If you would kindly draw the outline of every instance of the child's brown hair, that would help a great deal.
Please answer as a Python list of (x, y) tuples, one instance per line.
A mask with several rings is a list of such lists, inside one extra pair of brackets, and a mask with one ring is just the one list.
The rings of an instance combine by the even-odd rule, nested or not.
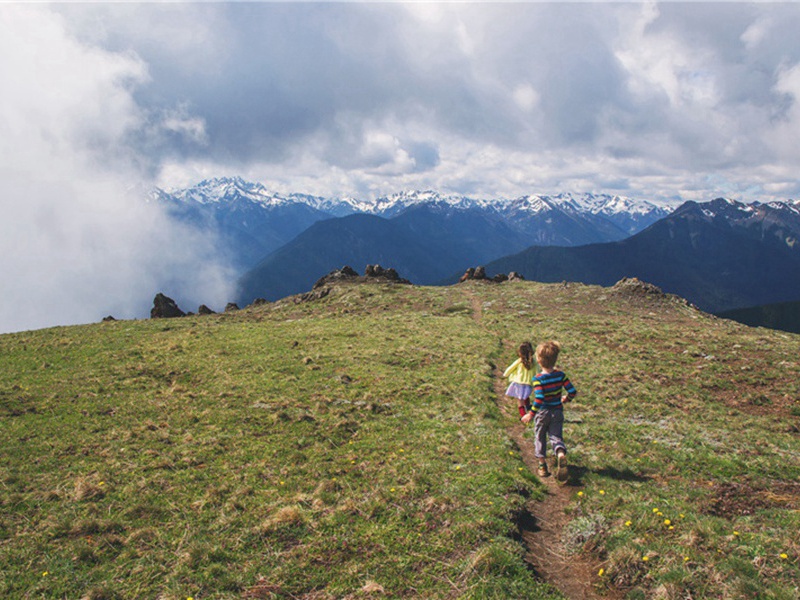
[(545, 369), (553, 369), (556, 364), (561, 348), (560, 344), (556, 341), (549, 341), (539, 344), (536, 350), (536, 358), (538, 363)]
[(522, 362), (523, 366), (527, 369), (531, 369), (533, 365), (534, 357), (534, 353), (532, 345), (530, 342), (523, 342), (518, 349), (518, 355)]

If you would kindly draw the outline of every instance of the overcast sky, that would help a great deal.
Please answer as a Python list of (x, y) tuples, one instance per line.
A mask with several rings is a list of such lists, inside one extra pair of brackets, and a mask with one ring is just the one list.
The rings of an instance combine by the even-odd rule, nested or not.
[(222, 304), (231, 292), (228, 270), (208, 253), (210, 242), (173, 226), (136, 200), (149, 186), (184, 187), (208, 177), (238, 175), (278, 191), (369, 198), (409, 189), (430, 189), (484, 198), (564, 191), (612, 193), (661, 202), (726, 196), (749, 201), (800, 198), (800, 4), (792, 3), (306, 3), (0, 3), (0, 237), (0, 330), (94, 319), (101, 308), (125, 316), (140, 312), (160, 286), (174, 285), (189, 297)]

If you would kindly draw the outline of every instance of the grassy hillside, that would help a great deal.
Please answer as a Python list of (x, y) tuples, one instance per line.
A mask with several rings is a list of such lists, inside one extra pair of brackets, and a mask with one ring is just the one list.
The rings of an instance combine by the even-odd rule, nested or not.
[(564, 347), (561, 363), (579, 389), (579, 399), (568, 407), (566, 433), (571, 452), (574, 491), (564, 509), (572, 519), (563, 536), (571, 552), (599, 556), (604, 568), (589, 584), (597, 590), (621, 590), (631, 598), (798, 598), (800, 575), (800, 382), (796, 335), (757, 330), (705, 315), (670, 299), (589, 286), (518, 282), (499, 285), (472, 283), (446, 288), (343, 284), (321, 300), (299, 304), (288, 300), (231, 314), (158, 321), (120, 322), (0, 335), (0, 598), (195, 598), (559, 598), (525, 563), (517, 517), (527, 508), (533, 515), (545, 489), (524, 464), (506, 429), (517, 422), (499, 411), (493, 381), (521, 340), (559, 339)]

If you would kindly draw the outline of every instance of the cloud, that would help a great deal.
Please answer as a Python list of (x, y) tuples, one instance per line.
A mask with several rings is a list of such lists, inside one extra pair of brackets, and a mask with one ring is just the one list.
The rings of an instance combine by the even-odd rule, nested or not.
[[(3, 4), (0, 8), (0, 74), (4, 90), (0, 97), (0, 257), (3, 297), (0, 306), (0, 331), (22, 330), (54, 325), (97, 321), (108, 314), (128, 318), (145, 316), (156, 292), (165, 291), (184, 301), (198, 298), (210, 304), (225, 302), (230, 296), (227, 269), (203, 249), (208, 243), (196, 232), (172, 224), (155, 206), (144, 203), (146, 180), (140, 167), (145, 160), (129, 142), (136, 132), (147, 129), (151, 115), (135, 101), (135, 89), (149, 81), (148, 67), (134, 52), (112, 52), (84, 43), (71, 36), (62, 18), (41, 7)], [(165, 120), (164, 132), (186, 129), (197, 136), (199, 125), (174, 114)]]
[[(190, 181), (200, 170), (260, 173), (279, 183), (293, 177), (327, 193), (369, 190), (387, 194), (402, 186), (427, 187), (461, 185), (489, 196), (500, 188), (508, 195), (547, 190), (571, 180), (601, 191), (606, 182), (627, 182), (632, 194), (672, 197), (683, 187), (651, 188), (653, 182), (726, 181), (731, 187), (751, 194), (778, 172), (790, 178), (798, 163), (774, 132), (777, 123), (793, 118), (794, 97), (780, 80), (800, 58), (800, 47), (793, 32), (800, 23), (800, 7), (790, 4), (652, 3), (360, 4), (231, 4), (203, 5), (138, 5), (120, 12), (113, 6), (62, 9), (78, 31), (86, 28), (88, 10), (104, 23), (104, 44), (113, 49), (133, 48), (147, 65), (151, 77), (135, 94), (152, 115), (181, 109), (182, 136), (150, 138), (147, 151), (162, 182)], [(480, 161), (498, 150), (529, 164), (524, 176), (516, 165), (504, 173), (502, 161)], [(594, 163), (614, 172), (567, 174), (569, 163)], [(459, 176), (465, 154), (474, 177)], [(299, 163), (315, 166), (314, 176), (297, 168)]]

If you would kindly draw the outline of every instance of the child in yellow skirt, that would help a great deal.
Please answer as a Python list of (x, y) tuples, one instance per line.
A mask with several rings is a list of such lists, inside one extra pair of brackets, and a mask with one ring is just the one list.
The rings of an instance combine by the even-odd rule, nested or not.
[(508, 396), (517, 400), (518, 408), (521, 419), (531, 410), (530, 397), (533, 390), (532, 381), (535, 374), (534, 367), (534, 353), (533, 348), (530, 342), (523, 342), (519, 347), (517, 351), (518, 357), (505, 371), (503, 376), (509, 380), (509, 385), (505, 393)]

